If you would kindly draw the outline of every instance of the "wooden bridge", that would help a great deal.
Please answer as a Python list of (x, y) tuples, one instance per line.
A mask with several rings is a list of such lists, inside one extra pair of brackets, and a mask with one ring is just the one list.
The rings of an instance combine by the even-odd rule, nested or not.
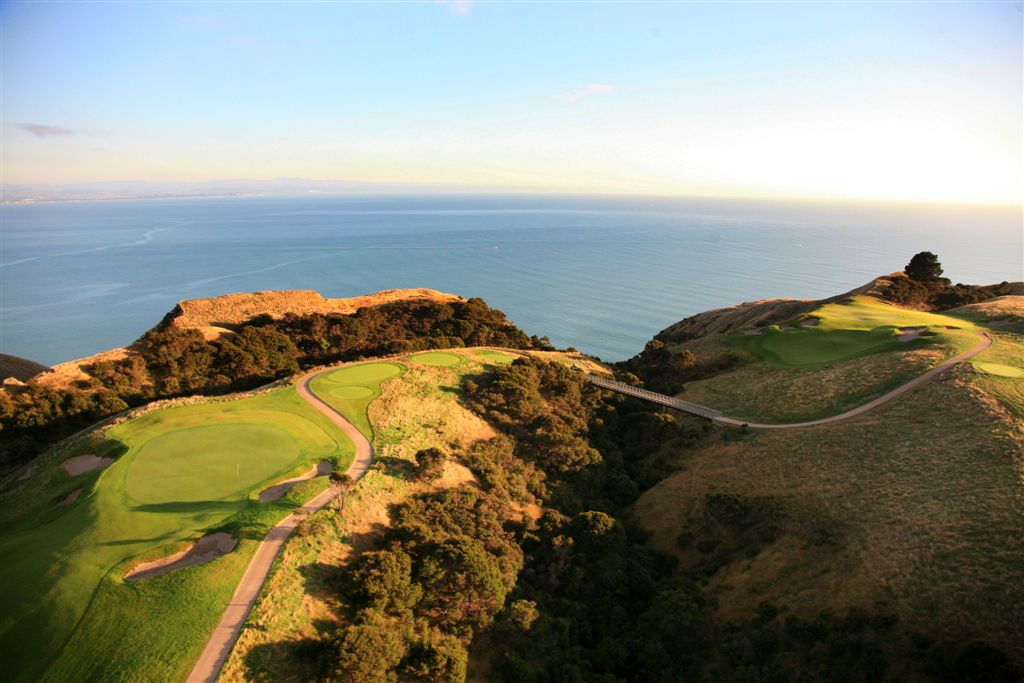
[(672, 397), (622, 383), (598, 375), (588, 374), (588, 381), (598, 387), (658, 404), (710, 420), (716, 421), (723, 417), (723, 412)]

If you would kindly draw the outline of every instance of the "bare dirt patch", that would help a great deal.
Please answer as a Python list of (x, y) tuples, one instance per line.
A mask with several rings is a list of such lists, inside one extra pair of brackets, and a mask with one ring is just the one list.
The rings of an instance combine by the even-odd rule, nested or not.
[(99, 457), (91, 454), (86, 454), (70, 458), (62, 463), (61, 466), (70, 476), (77, 476), (92, 471), (106, 467), (114, 462), (114, 458)]
[(64, 506), (69, 505), (78, 499), (82, 493), (83, 489), (80, 487), (72, 491), (65, 496), (58, 504), (59, 505)]
[(925, 332), (927, 328), (921, 327), (915, 327), (913, 328), (900, 328), (900, 334), (897, 339), (900, 342), (908, 342), (919, 338), (923, 332)]
[(125, 580), (137, 580), (150, 578), (179, 569), (211, 561), (232, 551), (237, 544), (237, 540), (227, 533), (222, 532), (203, 537), (189, 548), (161, 559), (141, 563), (132, 568), (124, 577)]
[(298, 483), (312, 479), (319, 476), (329, 475), (334, 469), (332, 464), (328, 462), (321, 462), (311, 468), (306, 472), (299, 476), (278, 483), (266, 489), (260, 493), (258, 498), (261, 503), (270, 502), (280, 499), (284, 494)]

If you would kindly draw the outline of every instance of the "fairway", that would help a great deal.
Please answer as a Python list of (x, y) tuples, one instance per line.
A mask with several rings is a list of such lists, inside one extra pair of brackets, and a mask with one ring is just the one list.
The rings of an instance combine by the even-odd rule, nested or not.
[(444, 367), (452, 367), (464, 363), (465, 359), (458, 355), (450, 353), (438, 352), (426, 352), (410, 356), (408, 360), (428, 365)]
[(1013, 366), (1003, 364), (988, 362), (974, 361), (973, 366), (980, 371), (995, 376), (1009, 378), (1020, 378), (1024, 377), (1024, 370)]
[(285, 430), (275, 426), (243, 423), (204, 426), (167, 431), (145, 442), (140, 448), (127, 476), (127, 493), (139, 502), (148, 503), (213, 500), (235, 497), (257, 484), (267, 480), (290, 466), (300, 453), (300, 444)]
[(511, 364), (516, 358), (515, 356), (497, 351), (487, 350), (478, 350), (473, 352), (479, 357), (487, 362), (495, 364), (506, 365)]
[[(297, 504), (291, 498), (263, 505), (253, 498), (266, 484), (307, 469), (312, 462), (330, 460), (345, 469), (354, 454), (352, 443), (326, 418), (302, 400), (292, 386), (264, 394), (235, 400), (207, 402), (155, 410), (106, 430), (106, 438), (124, 443), (128, 451), (105, 470), (76, 478), (85, 484), (95, 481), (92, 491), (54, 517), (49, 509), (36, 511), (41, 521), (21, 520), (18, 529), (0, 534), (0, 583), (19, 589), (0, 592), (0, 649), (5, 655), (5, 680), (69, 680), (104, 671), (97, 679), (138, 680), (143, 671), (150, 680), (182, 679), (205, 637), (204, 628), (213, 628), (257, 542), (271, 525)], [(225, 529), (241, 541), (238, 549), (221, 559), (130, 585), (120, 577), (139, 560), (163, 556), (210, 529)], [(136, 609), (144, 595), (147, 604), (162, 611), (152, 629)], [(181, 596), (205, 596), (194, 604)], [(141, 638), (146, 646), (123, 647)], [(71, 640), (88, 647), (64, 647)]]
[(322, 400), (340, 413), (354, 425), (368, 438), (372, 439), (373, 431), (367, 416), (367, 406), (380, 395), (380, 384), (405, 372), (404, 366), (395, 363), (379, 362), (372, 362), (345, 366), (316, 376), (310, 382), (310, 388)]
[[(786, 367), (812, 367), (832, 364), (879, 352), (928, 346), (946, 347), (950, 356), (962, 352), (977, 343), (978, 328), (971, 322), (949, 316), (899, 308), (868, 297), (856, 297), (848, 303), (826, 305), (812, 312), (818, 320), (816, 325), (784, 330), (774, 326), (754, 335), (734, 334), (734, 344), (775, 365)], [(900, 341), (901, 328), (923, 328), (923, 336), (908, 342)]]

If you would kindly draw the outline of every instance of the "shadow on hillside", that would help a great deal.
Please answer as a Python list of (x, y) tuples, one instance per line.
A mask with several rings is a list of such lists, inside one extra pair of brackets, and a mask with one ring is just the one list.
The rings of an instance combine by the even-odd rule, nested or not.
[(239, 503), (235, 501), (223, 501), (213, 500), (211, 501), (186, 501), (136, 505), (130, 509), (134, 512), (159, 513), (172, 513), (176, 514), (189, 513), (206, 513), (233, 512), (239, 510)]
[(408, 460), (389, 456), (378, 456), (374, 462), (375, 466), (380, 466), (384, 474), (406, 481), (410, 481), (414, 479), (416, 472), (416, 465)]
[(244, 657), (245, 680), (258, 681), (270, 680), (269, 675), (282, 676), (276, 680), (288, 680), (305, 681), (320, 680), (328, 669), (330, 648), (328, 639), (305, 638), (300, 640), (275, 642), (256, 645), (249, 650)]
[(340, 617), (344, 608), (345, 594), (352, 563), (362, 553), (377, 548), (387, 529), (385, 525), (377, 523), (364, 533), (350, 535), (347, 542), (352, 548), (352, 552), (345, 564), (335, 564), (324, 562), (314, 562), (298, 568), (298, 572), (303, 578), (304, 592), (328, 605), (335, 614)]

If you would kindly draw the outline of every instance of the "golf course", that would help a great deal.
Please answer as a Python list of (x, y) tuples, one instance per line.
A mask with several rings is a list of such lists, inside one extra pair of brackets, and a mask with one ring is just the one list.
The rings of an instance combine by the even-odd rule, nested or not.
[(930, 345), (947, 347), (953, 356), (973, 346), (976, 342), (979, 328), (972, 322), (946, 315), (900, 308), (869, 297), (859, 296), (846, 303), (828, 304), (817, 309), (799, 326), (783, 329), (776, 324), (758, 332), (744, 331), (734, 336), (734, 343), (773, 365), (788, 368), (804, 368), (834, 364), (871, 354)]
[[(72, 477), (59, 470), (51, 473), (49, 487), (85, 487), (77, 499), (54, 517), (54, 504), (26, 506), (31, 513), (17, 520), (0, 537), (0, 552), (7, 560), (0, 568), (0, 581), (20, 588), (0, 597), (5, 620), (0, 627), (0, 640), (11, 680), (69, 680), (75, 671), (89, 671), (101, 679), (122, 678), (146, 669), (154, 679), (181, 678), (223, 608), (257, 543), (274, 523), (325, 486), (324, 479), (303, 482), (277, 501), (261, 505), (255, 498), (269, 484), (305, 471), (314, 462), (329, 461), (343, 469), (352, 458), (352, 443), (289, 387), (246, 398), (213, 401), (156, 410), (106, 429), (103, 442), (88, 444), (102, 452), (119, 449), (125, 453), (105, 470)], [(193, 566), (150, 579), (127, 583), (122, 577), (137, 563), (166, 556), (215, 531), (226, 532), (239, 541), (237, 548), (219, 561)], [(160, 619), (138, 619), (139, 610), (150, 611)]]

